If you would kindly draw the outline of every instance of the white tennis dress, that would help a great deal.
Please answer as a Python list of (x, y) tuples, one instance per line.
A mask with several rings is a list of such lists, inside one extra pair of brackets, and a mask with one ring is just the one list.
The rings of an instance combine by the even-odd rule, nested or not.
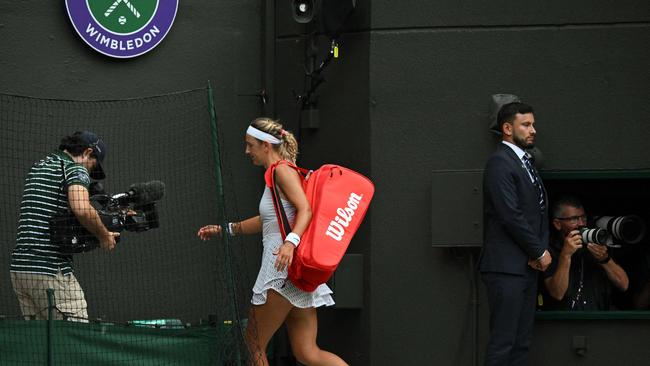
[[(279, 293), (288, 300), (296, 307), (303, 308), (326, 306), (334, 305), (334, 301), (331, 296), (332, 290), (325, 284), (320, 285), (312, 292), (305, 292), (295, 286), (287, 277), (287, 270), (277, 271), (274, 266), (277, 256), (273, 254), (283, 242), (275, 212), (272, 199), (272, 194), (268, 186), (266, 188), (259, 204), (259, 208), (262, 224), (263, 246), (262, 261), (260, 270), (253, 288), (252, 304), (259, 305), (266, 303), (268, 289), (272, 289)], [(291, 203), (286, 200), (282, 199), (282, 203), (289, 222), (293, 224), (295, 216), (295, 209)]]

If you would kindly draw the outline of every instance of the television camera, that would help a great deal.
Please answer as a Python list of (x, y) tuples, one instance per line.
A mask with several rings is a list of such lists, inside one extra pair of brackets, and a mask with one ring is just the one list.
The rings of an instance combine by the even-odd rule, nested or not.
[[(164, 194), (165, 185), (162, 181), (154, 180), (149, 182), (132, 184), (126, 192), (110, 195), (105, 193), (100, 183), (96, 182), (89, 186), (90, 200), (106, 228), (112, 232), (120, 232), (124, 231), (141, 232), (159, 227), (158, 213), (156, 207), (156, 201), (160, 200)], [(50, 236), (53, 243), (59, 244), (62, 252), (68, 254), (82, 253), (98, 248), (100, 244), (98, 239), (84, 227), (80, 223), (74, 214), (69, 209), (51, 219), (50, 224)], [(120, 237), (115, 240), (119, 241)]]

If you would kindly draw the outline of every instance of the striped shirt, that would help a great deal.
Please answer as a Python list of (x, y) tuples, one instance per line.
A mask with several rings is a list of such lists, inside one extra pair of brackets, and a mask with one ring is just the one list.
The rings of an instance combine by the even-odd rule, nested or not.
[[(72, 256), (61, 253), (58, 245), (50, 242), (49, 221), (55, 214), (69, 210), (66, 186), (81, 185), (88, 188), (90, 181), (88, 171), (81, 164), (75, 163), (67, 153), (58, 151), (47, 156), (34, 164), (28, 173), (22, 198), (17, 233), (16, 245), (12, 254), (10, 272), (33, 273), (51, 275), (56, 275), (59, 270), (64, 274), (73, 273)], [(65, 170), (63, 175), (62, 164)]]

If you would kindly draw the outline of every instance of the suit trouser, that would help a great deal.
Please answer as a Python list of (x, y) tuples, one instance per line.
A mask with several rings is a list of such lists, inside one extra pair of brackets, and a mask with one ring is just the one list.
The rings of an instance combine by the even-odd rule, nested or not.
[(485, 366), (513, 366), (526, 365), (528, 353), (532, 339), (537, 291), (537, 272), (529, 271), (528, 275), (517, 275), (501, 273), (487, 272), (482, 273), (482, 280), (486, 286), (490, 311), (490, 332), (485, 359)]
[(11, 281), (19, 302), (22, 314), (26, 320), (32, 319), (43, 320), (47, 319), (48, 302), (46, 290), (52, 288), (54, 292), (56, 310), (54, 314), (56, 319), (65, 319), (73, 321), (88, 322), (87, 305), (83, 291), (74, 274), (63, 275), (60, 271), (54, 276), (40, 274), (11, 272)]

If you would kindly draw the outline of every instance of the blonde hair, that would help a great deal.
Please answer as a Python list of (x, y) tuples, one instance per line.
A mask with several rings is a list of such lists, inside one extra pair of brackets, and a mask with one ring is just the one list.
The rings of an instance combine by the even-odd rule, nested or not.
[(283, 141), (282, 144), (272, 145), (275, 149), (277, 149), (282, 159), (288, 160), (295, 163), (298, 153), (298, 145), (297, 141), (292, 133), (283, 129), (283, 126), (277, 121), (265, 117), (256, 118), (250, 125), (257, 129), (267, 133)]

